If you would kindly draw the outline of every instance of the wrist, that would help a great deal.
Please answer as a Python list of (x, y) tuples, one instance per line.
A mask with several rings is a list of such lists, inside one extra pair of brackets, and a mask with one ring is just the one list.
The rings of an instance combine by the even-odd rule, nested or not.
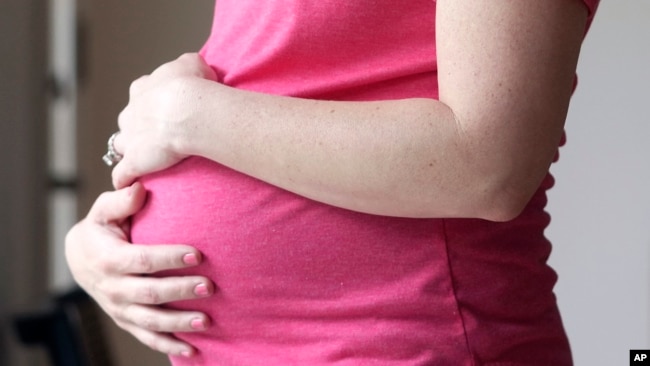
[(209, 93), (207, 89), (208, 84), (213, 82), (203, 79), (191, 77), (189, 78), (181, 78), (175, 83), (173, 96), (178, 103), (173, 103), (175, 110), (169, 114), (175, 117), (170, 118), (166, 134), (169, 148), (172, 152), (184, 158), (191, 155), (200, 155), (200, 139), (206, 134), (205, 127), (209, 120), (210, 113), (208, 110), (211, 104), (207, 97)]

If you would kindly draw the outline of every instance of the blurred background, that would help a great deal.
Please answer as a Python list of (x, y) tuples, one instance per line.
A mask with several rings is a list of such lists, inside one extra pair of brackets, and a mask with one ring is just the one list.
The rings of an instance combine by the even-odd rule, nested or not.
[[(138, 344), (131, 336), (118, 329), (76, 293), (63, 259), (63, 242), (66, 231), (86, 212), (97, 194), (110, 188), (110, 172), (101, 161), (108, 136), (117, 129), (116, 116), (127, 103), (129, 82), (185, 52), (198, 50), (209, 33), (213, 2), (209, 0), (116, 0), (108, 2), (89, 0), (0, 0), (0, 191), (0, 366), (52, 366), (46, 344), (53, 344), (52, 351), (62, 353), (69, 345), (50, 328), (61, 332), (59, 318), (75, 324), (85, 323), (80, 332), (87, 335), (78, 345), (95, 356), (93, 365), (121, 366), (168, 365), (166, 358)], [(549, 209), (554, 219), (546, 234), (555, 244), (550, 262), (560, 275), (556, 291), (577, 365), (626, 365), (630, 349), (650, 349), (650, 142), (650, 115), (648, 111), (650, 76), (650, 2), (635, 0), (603, 1), (582, 52), (579, 68), (579, 86), (574, 96), (567, 124), (568, 144), (561, 149), (561, 160), (551, 168), (558, 182), (551, 192)], [(21, 333), (16, 330), (16, 319), (21, 325)]]

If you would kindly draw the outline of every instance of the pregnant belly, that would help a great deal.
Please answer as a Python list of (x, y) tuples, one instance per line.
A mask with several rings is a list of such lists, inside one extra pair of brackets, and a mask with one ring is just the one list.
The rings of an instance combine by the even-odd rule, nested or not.
[[(217, 286), (216, 294), (210, 298), (176, 303), (173, 307), (205, 311), (211, 316), (214, 326), (206, 333), (180, 335), (201, 349), (203, 357), (234, 357), (233, 346), (245, 343), (259, 354), (266, 354), (252, 345), (285, 347), (300, 344), (303, 351), (313, 345), (309, 355), (353, 351), (362, 356), (372, 343), (373, 352), (382, 347), (392, 357), (399, 357), (399, 351), (417, 359), (432, 341), (431, 326), (435, 324), (437, 335), (446, 334), (445, 339), (437, 338), (436, 344), (454, 347), (463, 331), (455, 315), (456, 306), (451, 285), (440, 221), (392, 218), (362, 214), (318, 203), (277, 188), (202, 158), (191, 158), (168, 170), (147, 177), (142, 181), (149, 193), (146, 207), (133, 218), (132, 239), (135, 244), (187, 244), (195, 246), (204, 254), (205, 260), (200, 267), (166, 274), (200, 274), (211, 278)], [(301, 353), (293, 349), (293, 357), (300, 357)]]

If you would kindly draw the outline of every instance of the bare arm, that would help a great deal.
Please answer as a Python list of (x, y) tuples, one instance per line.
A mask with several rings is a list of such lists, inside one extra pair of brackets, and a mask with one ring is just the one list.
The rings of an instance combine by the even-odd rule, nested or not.
[[(588, 12), (579, 1), (558, 0), (542, 2), (455, 0), (439, 0), (437, 7), (437, 36), (440, 100), (418, 99), (371, 102), (346, 102), (318, 101), (261, 94), (237, 90), (203, 79), (187, 79), (174, 84), (177, 95), (182, 95), (185, 111), (179, 123), (167, 123), (166, 139), (170, 142), (170, 149), (180, 156), (197, 155), (206, 157), (290, 191), (325, 203), (367, 213), (413, 217), (476, 217), (494, 220), (510, 220), (521, 211), (546, 174), (560, 139), (571, 93), (574, 74)], [(140, 174), (133, 164), (120, 163), (114, 173), (116, 186), (124, 185)], [(120, 126), (129, 124), (127, 116)]]

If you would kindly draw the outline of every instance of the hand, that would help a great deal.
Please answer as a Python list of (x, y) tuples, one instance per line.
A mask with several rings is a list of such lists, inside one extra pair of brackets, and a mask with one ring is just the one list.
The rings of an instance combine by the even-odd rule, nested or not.
[(117, 188), (127, 187), (140, 176), (170, 167), (187, 157), (175, 148), (175, 142), (179, 137), (179, 131), (186, 122), (192, 118), (192, 114), (196, 109), (196, 104), (200, 96), (196, 95), (194, 83), (207, 80), (216, 81), (216, 74), (199, 55), (194, 53), (182, 55), (177, 59), (157, 68), (151, 75), (142, 76), (131, 84), (129, 102), (118, 118), (120, 133), (114, 141), (115, 150), (125, 157), (113, 170), (113, 185)]
[(205, 314), (197, 312), (176, 311), (161, 308), (155, 305), (169, 302), (209, 296), (213, 291), (213, 284), (206, 278), (197, 276), (156, 278), (145, 276), (163, 270), (191, 267), (201, 262), (201, 255), (194, 247), (181, 245), (163, 245), (155, 246), (130, 244), (127, 240), (128, 226), (128, 217), (140, 210), (147, 195), (141, 184), (135, 182), (133, 186), (100, 195), (86, 217), (72, 228), (66, 238), (66, 255), (69, 267), (75, 279), (79, 284), (121, 328), (129, 332), (141, 342), (153, 349), (168, 354), (190, 356), (196, 351), (189, 345), (165, 333), (195, 331), (209, 326), (209, 319)]

